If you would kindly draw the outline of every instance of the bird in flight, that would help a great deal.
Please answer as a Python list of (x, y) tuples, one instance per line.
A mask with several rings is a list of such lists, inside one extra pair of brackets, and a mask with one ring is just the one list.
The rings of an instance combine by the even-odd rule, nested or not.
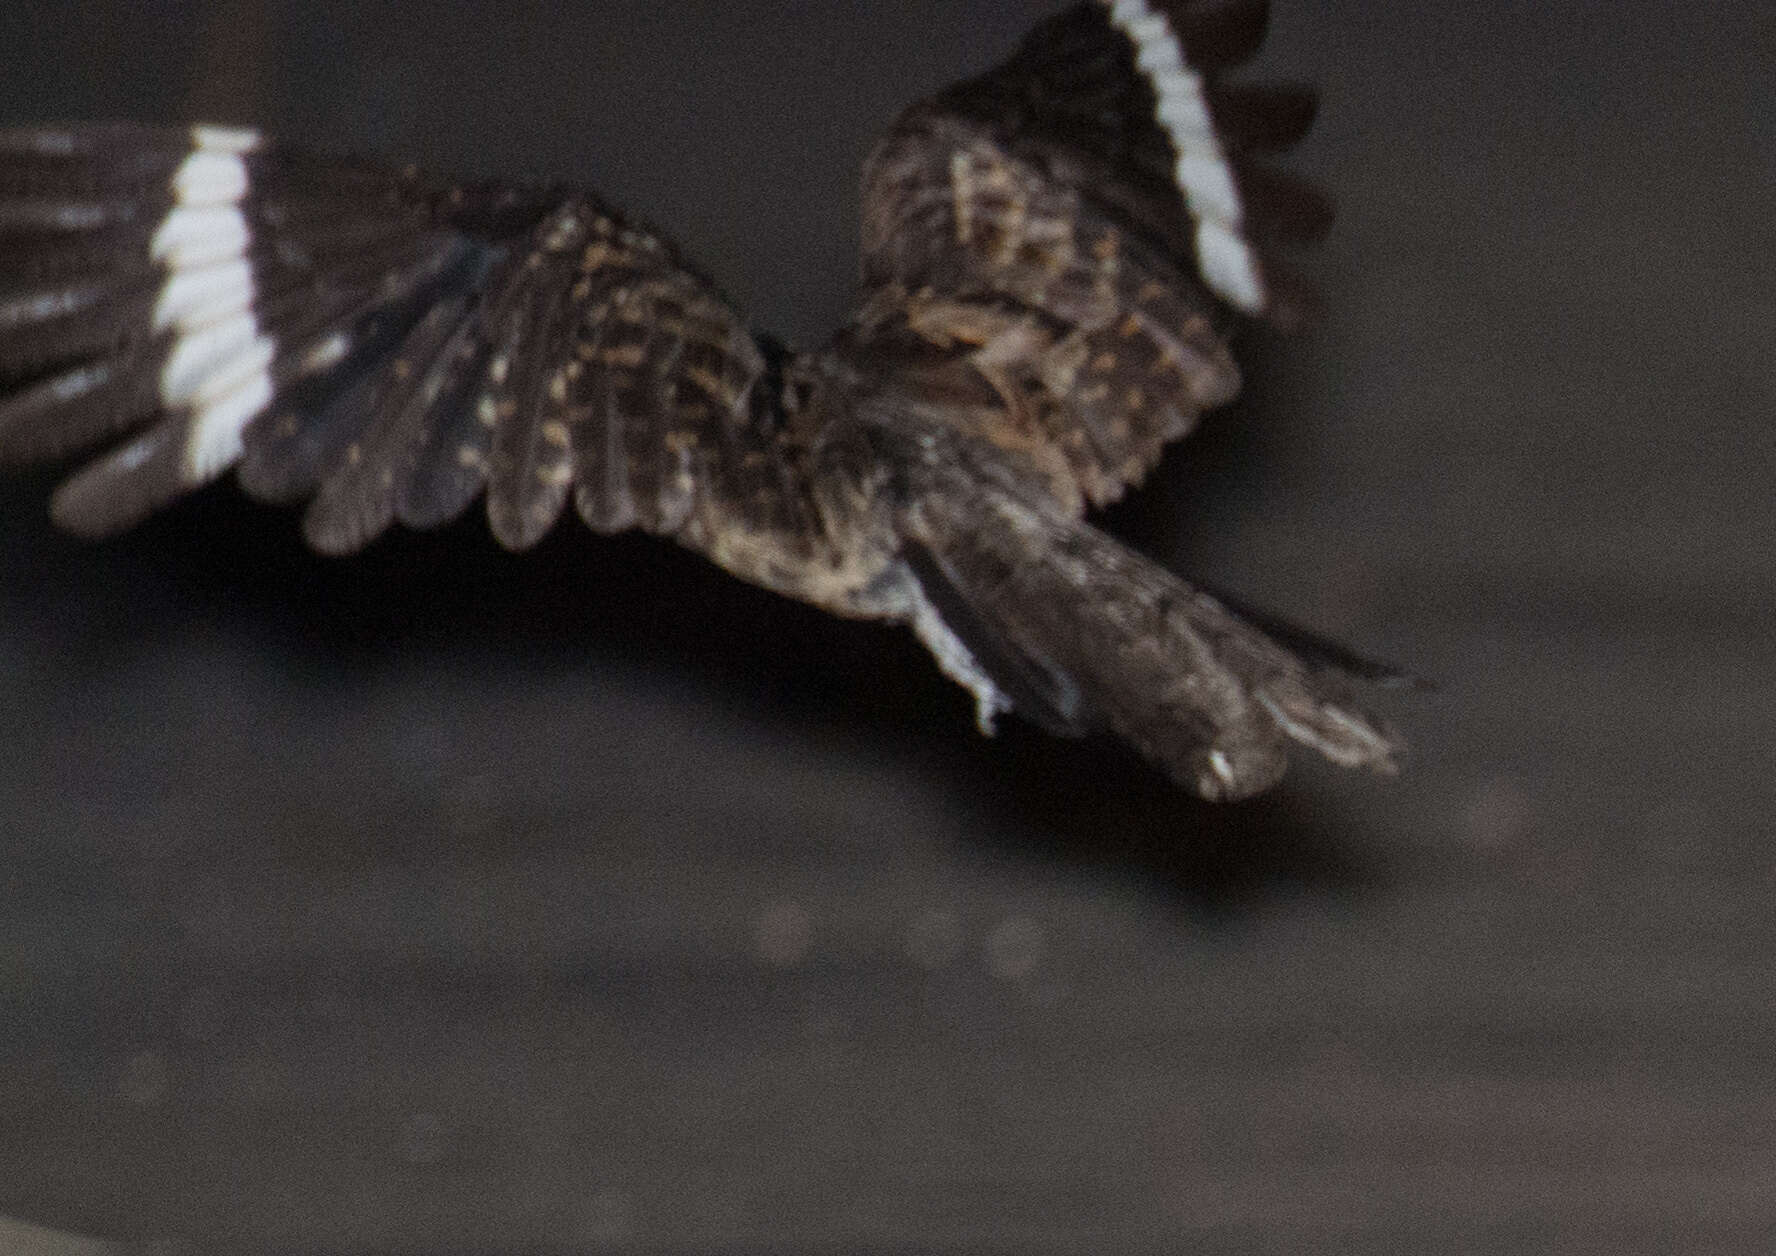
[(497, 541), (521, 551), (553, 528), (569, 504), (595, 532), (640, 528), (698, 551), (740, 578), (840, 615), (909, 624), (946, 674), (971, 691), (982, 731), (1011, 711), (1063, 736), (1110, 729), (1189, 789), (1212, 800), (1246, 797), (1275, 783), (1295, 742), (1346, 766), (1392, 771), (1400, 742), (1352, 696), (1386, 672), (1319, 638), (1234, 609), (1111, 538), (1083, 518), (1141, 481), (1165, 448), (1241, 387), (1228, 339), (1244, 320), (1296, 321), (1308, 295), (1275, 260), (1273, 244), (1323, 232), (1331, 211), (1315, 188), (1255, 158), (1299, 140), (1315, 112), (1309, 90), (1225, 80), (1258, 49), (1269, 12), (1264, 0), (1086, 0), (1038, 25), (1004, 64), (907, 109), (873, 151), (863, 175), (861, 284), (854, 312), (823, 346), (798, 352), (754, 332), (669, 241), (574, 184), (463, 183), (284, 146), (252, 129), (78, 123), (0, 130), (0, 462), (92, 456), (53, 495), (52, 517), (72, 533), (102, 537), (230, 471), (253, 498), (306, 505), (301, 528), (317, 551), (352, 553), (396, 523), (423, 529), (454, 520), (480, 498)]

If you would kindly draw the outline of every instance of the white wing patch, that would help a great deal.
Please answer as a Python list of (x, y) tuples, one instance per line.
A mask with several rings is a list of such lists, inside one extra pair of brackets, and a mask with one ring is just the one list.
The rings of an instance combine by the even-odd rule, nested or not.
[(150, 253), (169, 270), (155, 306), (154, 326), (171, 330), (175, 337), (160, 378), (160, 398), (168, 408), (192, 408), (183, 454), (186, 474), (193, 483), (205, 482), (230, 467), (241, 455), (245, 425), (269, 404), (274, 392), (270, 371), (275, 345), (261, 330), (253, 307), (257, 296), (248, 257), (252, 233), (240, 206), (249, 192), (250, 176), (244, 157), (260, 145), (257, 132), (198, 126), (190, 132), (193, 148), (172, 179), (174, 205), (154, 235)]
[(1241, 231), (1244, 209), (1229, 161), (1217, 135), (1204, 92), (1203, 80), (1184, 60), (1178, 38), (1165, 16), (1154, 11), (1145, 0), (1109, 0), (1110, 16), (1135, 45), (1137, 65), (1151, 83), (1158, 99), (1158, 119), (1170, 138), (1175, 155), (1174, 174), (1195, 223), (1195, 250), (1201, 274), (1212, 289), (1235, 307), (1253, 314), (1263, 311), (1267, 298), (1255, 256)]

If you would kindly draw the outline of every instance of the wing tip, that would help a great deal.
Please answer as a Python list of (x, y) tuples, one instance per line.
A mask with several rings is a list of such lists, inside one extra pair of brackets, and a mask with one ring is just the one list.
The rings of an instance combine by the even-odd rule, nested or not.
[(127, 530), (189, 487), (182, 471), (181, 447), (174, 425), (164, 423), (151, 428), (75, 472), (52, 492), (49, 517), (58, 528), (83, 539), (105, 539)]

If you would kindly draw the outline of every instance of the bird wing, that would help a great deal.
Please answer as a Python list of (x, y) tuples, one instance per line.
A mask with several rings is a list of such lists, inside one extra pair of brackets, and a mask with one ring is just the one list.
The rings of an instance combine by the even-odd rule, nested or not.
[(799, 445), (778, 401), (780, 351), (750, 334), (713, 286), (687, 266), (668, 242), (577, 188), (448, 183), (414, 172), (321, 156), (241, 130), (103, 124), (0, 131), (0, 461), (60, 457), (108, 446), (61, 485), (51, 507), (58, 522), (78, 534), (107, 534), (234, 468), (248, 493), (271, 502), (308, 501), (304, 533), (317, 550), (349, 553), (398, 521), (417, 528), (445, 524), (482, 496), (494, 536), (513, 550), (533, 545), (558, 519), (570, 495), (585, 521), (602, 532), (637, 527), (674, 537), (767, 584), (818, 545)]
[(1041, 444), (1064, 460), (1068, 473), (1053, 488), (1072, 510), (1112, 501), (1147, 474), (1167, 442), (1188, 433), (1202, 411), (1231, 401), (1241, 382), (1226, 339), (1238, 315), (1293, 324), (1312, 297), (1276, 258), (1276, 242), (1315, 237), (1330, 224), (1330, 204), (1313, 186), (1261, 164), (1253, 155), (1294, 144), (1312, 123), (1316, 98), (1305, 87), (1231, 85), (1221, 73), (1257, 51), (1269, 12), (1262, 0), (1105, 0), (1076, 5), (1035, 28), (1008, 62), (906, 111), (873, 153), (864, 180), (863, 278), (867, 294), (855, 337), (906, 358), (924, 344), (941, 353), (969, 352), (984, 375), (1016, 402), (1004, 414), (1026, 430), (985, 433), (1000, 443)]

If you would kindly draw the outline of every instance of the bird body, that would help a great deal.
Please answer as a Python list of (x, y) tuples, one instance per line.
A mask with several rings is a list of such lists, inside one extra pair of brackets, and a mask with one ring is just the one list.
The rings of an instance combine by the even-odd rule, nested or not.
[(1313, 116), (1308, 92), (1227, 85), (1220, 73), (1256, 50), (1268, 7), (1257, 0), (1118, 0), (1075, 4), (1034, 30), (1006, 64), (909, 108), (875, 150), (864, 171), (861, 289), (854, 315), (823, 344), (797, 352), (753, 332), (666, 238), (575, 185), (464, 184), (285, 147), (251, 130), (93, 124), (0, 131), (0, 458), (27, 461), (111, 446), (62, 485), (51, 506), (58, 523), (86, 536), (113, 532), (232, 469), (249, 495), (271, 502), (306, 502), (303, 533), (317, 551), (346, 555), (397, 523), (425, 529), (454, 519), (482, 498), (493, 536), (514, 551), (532, 546), (572, 508), (596, 532), (642, 529), (695, 549), (741, 578), (840, 615), (907, 623), (974, 700), (982, 729), (1012, 710), (1066, 736), (1107, 727), (1201, 795), (1240, 798), (1276, 781), (1292, 740), (1346, 765), (1391, 769), (1397, 739), (1351, 701), (1358, 668), (1335, 650), (1296, 649), (1092, 526), (1084, 516), (1140, 483), (1167, 446), (1240, 389), (1228, 338), (1243, 318), (1296, 322), (1308, 303), (1269, 245), (1322, 231), (1330, 213), (1317, 191), (1250, 158), (1298, 139)]

